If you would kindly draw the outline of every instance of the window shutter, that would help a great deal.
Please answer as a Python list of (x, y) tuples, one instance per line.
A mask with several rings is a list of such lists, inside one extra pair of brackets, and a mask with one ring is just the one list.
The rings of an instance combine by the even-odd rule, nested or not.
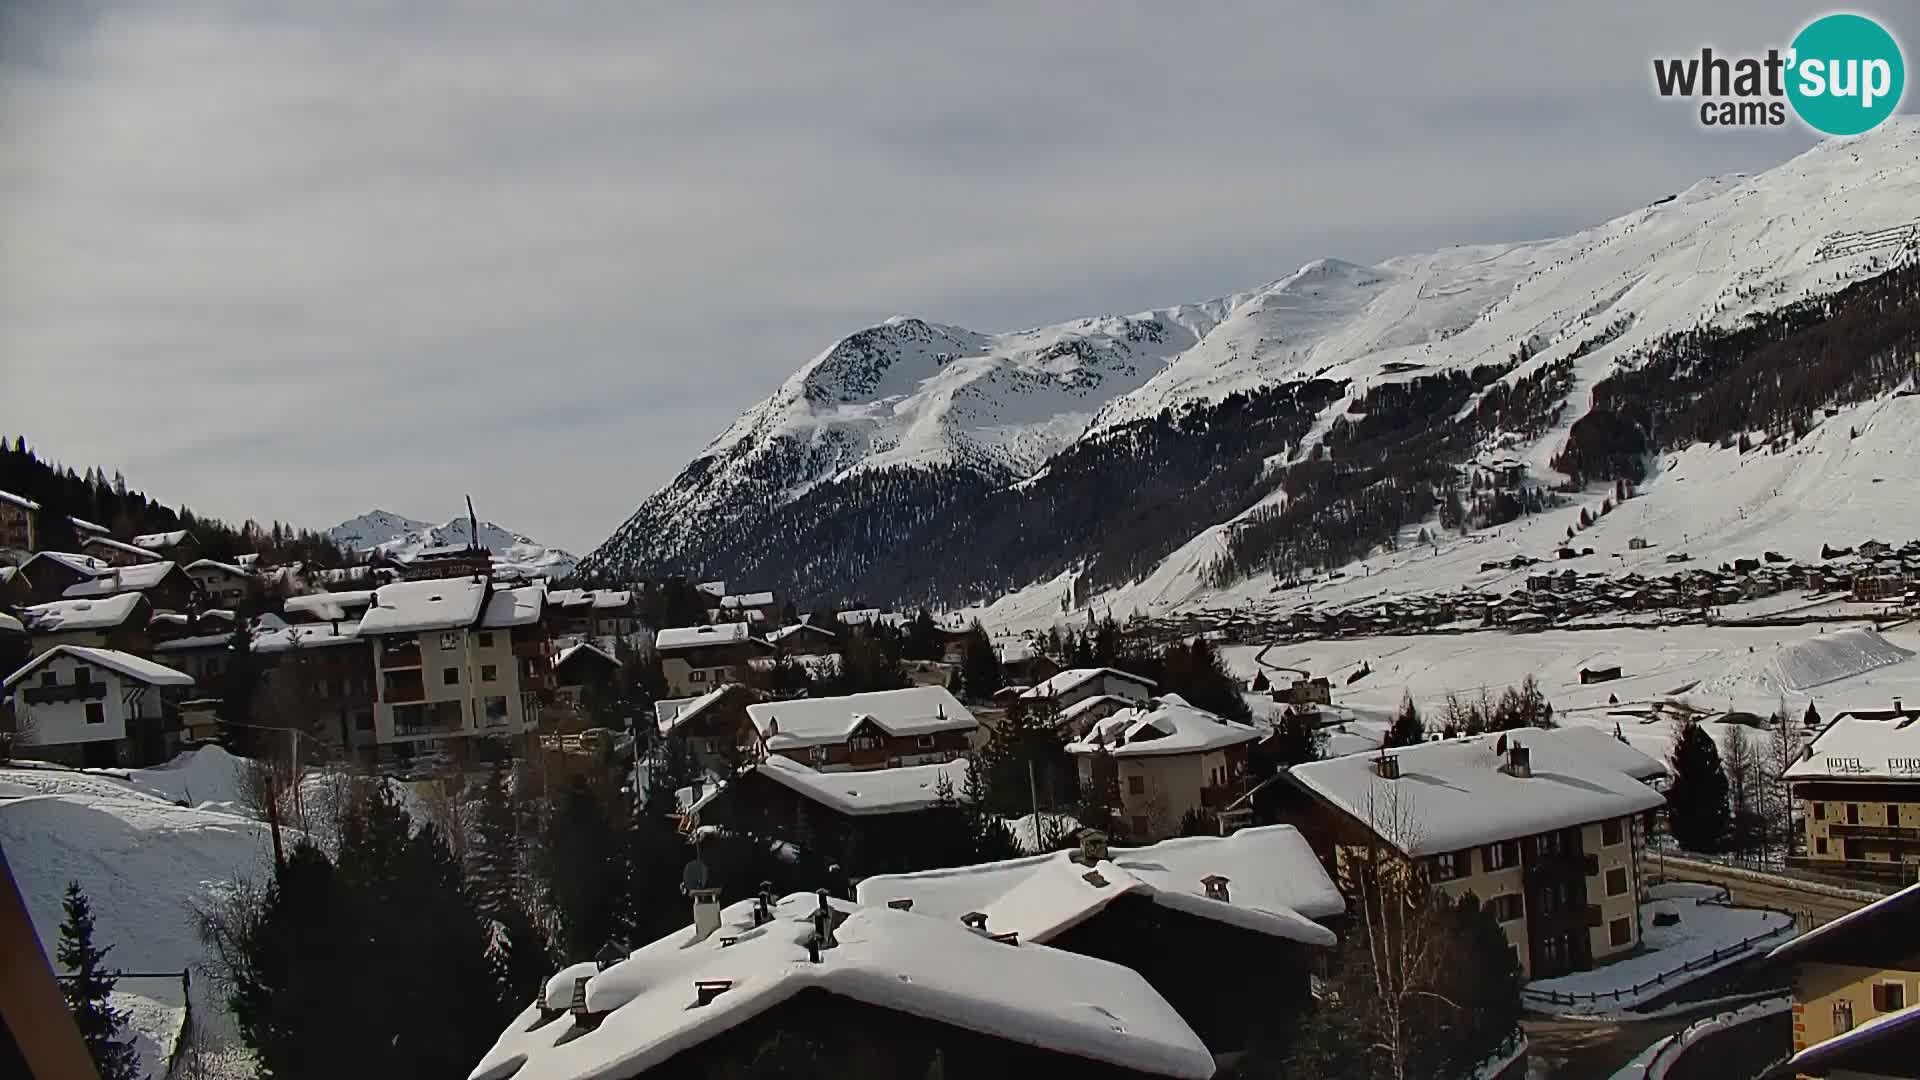
[(1887, 987), (1883, 984), (1875, 984), (1871, 987), (1873, 1008), (1879, 1012), (1887, 1012)]

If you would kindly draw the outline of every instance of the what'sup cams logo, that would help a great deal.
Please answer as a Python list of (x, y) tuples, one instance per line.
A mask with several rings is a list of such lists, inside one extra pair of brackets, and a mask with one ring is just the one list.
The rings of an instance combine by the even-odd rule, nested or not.
[(1699, 99), (1698, 114), (1702, 126), (1724, 127), (1784, 126), (1790, 109), (1809, 127), (1827, 135), (1852, 136), (1874, 129), (1896, 110), (1904, 93), (1904, 61), (1898, 41), (1876, 21), (1858, 14), (1826, 14), (1803, 27), (1786, 50), (1770, 48), (1764, 56), (1726, 57), (1704, 47), (1697, 56), (1653, 60), (1654, 85), (1661, 98)]

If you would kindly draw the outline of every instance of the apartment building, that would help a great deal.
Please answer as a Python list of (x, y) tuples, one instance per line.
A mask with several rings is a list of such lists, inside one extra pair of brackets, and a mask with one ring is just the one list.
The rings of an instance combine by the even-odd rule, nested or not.
[(1786, 966), (1792, 981), (1793, 1049), (1799, 1053), (1898, 1013), (1911, 1010), (1920, 1000), (1920, 951), (1910, 930), (1920, 919), (1920, 886), (1912, 886), (1814, 929), (1772, 950), (1768, 962)]
[(887, 768), (951, 761), (966, 752), (979, 722), (949, 690), (940, 686), (919, 686), (825, 698), (804, 698), (748, 704), (747, 713), (759, 737), (759, 756), (782, 755), (823, 772)]
[(635, 596), (630, 590), (567, 589), (549, 591), (548, 604), (554, 633), (589, 638), (621, 637), (638, 633), (642, 628)]
[(194, 684), (191, 676), (177, 670), (118, 650), (62, 645), (40, 654), (6, 679), (3, 690), (12, 696), (15, 722), (13, 753), (18, 756), (86, 767), (127, 767), (157, 764), (170, 758), (178, 746), (177, 697)]
[(260, 670), (261, 700), (258, 711), (264, 722), (301, 729), (331, 751), (370, 765), (379, 758), (375, 711), (375, 671), (373, 641), (359, 636), (358, 622), (329, 622), (312, 624), (270, 626), (255, 630), (250, 647)]
[(24, 552), (31, 552), (37, 550), (39, 504), (22, 496), (0, 490), (0, 549)]
[(1263, 734), (1254, 727), (1224, 719), (1171, 694), (1142, 705), (1125, 708), (1093, 723), (1086, 735), (1066, 747), (1076, 759), (1082, 791), (1101, 791), (1109, 778), (1100, 772), (1110, 769), (1119, 800), (1116, 818), (1132, 841), (1142, 842), (1175, 836), (1187, 814), (1199, 811), (1217, 813), (1242, 793), (1238, 781), (1244, 776), (1249, 749)]
[(721, 684), (745, 682), (752, 658), (772, 655), (773, 647), (754, 634), (751, 624), (743, 622), (725, 622), (715, 624), (660, 630), (653, 645), (660, 656), (670, 697), (691, 697), (701, 695)]
[[(194, 580), (172, 561), (161, 561), (123, 566), (110, 566), (65, 588), (59, 598), (71, 600), (94, 599), (134, 592), (145, 594), (156, 610), (183, 612), (204, 601)], [(41, 579), (36, 575), (36, 585)]]
[(255, 578), (247, 569), (234, 564), (208, 559), (201, 559), (186, 565), (185, 572), (202, 592), (205, 603), (216, 608), (236, 609), (242, 606), (254, 585)]
[(1805, 860), (1809, 866), (1850, 874), (1904, 880), (1920, 859), (1920, 722), (1920, 708), (1907, 708), (1896, 698), (1891, 708), (1842, 711), (1812, 741), (1786, 773), (1792, 797), (1801, 804), (1805, 835)]
[(1472, 892), (1499, 919), (1529, 978), (1546, 978), (1588, 968), (1640, 946), (1639, 902), (1644, 892), (1642, 868), (1648, 816), (1664, 805), (1664, 797), (1643, 779), (1663, 773), (1660, 764), (1596, 728), (1573, 727), (1549, 730), (1529, 729), (1452, 739), (1297, 765), (1286, 776), (1308, 799), (1299, 824), (1350, 889), (1352, 869), (1364, 858), (1382, 854), (1420, 872), (1435, 887), (1456, 897)]
[(764, 695), (750, 687), (739, 684), (725, 684), (696, 698), (666, 699), (655, 703), (655, 716), (658, 734), (664, 738), (678, 740), (687, 752), (687, 758), (698, 770), (725, 775), (745, 757), (758, 740), (758, 734), (748, 714), (749, 706), (764, 701)]
[(462, 749), (461, 741), (478, 736), (515, 736), (534, 729), (552, 680), (550, 643), (543, 623), (544, 587), (495, 588), (485, 574), (469, 577), (397, 582), (376, 590), (357, 634), (371, 641), (375, 673), (374, 738), (382, 753), (408, 758), (416, 752)]

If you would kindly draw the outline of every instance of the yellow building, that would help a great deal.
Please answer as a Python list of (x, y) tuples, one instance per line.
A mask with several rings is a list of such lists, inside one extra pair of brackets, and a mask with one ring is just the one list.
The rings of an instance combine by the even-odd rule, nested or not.
[[(1843, 916), (1773, 950), (1769, 960), (1791, 966), (1794, 1051), (1798, 1053), (1910, 1008), (1920, 997), (1920, 948), (1912, 947), (1909, 931), (1920, 918), (1920, 886), (1914, 886)], [(1908, 1067), (1896, 1075), (1911, 1076), (1920, 1068), (1920, 1053), (1911, 1053)]]
[(1805, 856), (1810, 865), (1835, 871), (1908, 880), (1920, 862), (1920, 724), (1920, 709), (1905, 708), (1897, 698), (1890, 709), (1843, 711), (1822, 731), (1786, 773), (1794, 797), (1802, 806), (1805, 834)]

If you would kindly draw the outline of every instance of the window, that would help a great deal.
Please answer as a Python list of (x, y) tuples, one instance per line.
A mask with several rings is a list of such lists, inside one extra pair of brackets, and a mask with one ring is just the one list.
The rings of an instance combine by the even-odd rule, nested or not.
[(478, 634), (478, 647), (483, 648), (492, 648), (494, 645), (494, 632), (483, 631)]
[(361, 731), (371, 731), (374, 727), (374, 720), (372, 714), (367, 712), (356, 713), (355, 722), (355, 729)]
[(480, 667), (480, 677), (483, 682), (492, 682), (497, 680), (497, 665), (487, 664)]
[(54, 686), (58, 684), (58, 675), (57, 671), (51, 669), (47, 669), (42, 671), (41, 685), (46, 686)]
[(1632, 924), (1629, 918), (1624, 918), (1613, 919), (1609, 925), (1609, 932), (1610, 944), (1614, 947), (1622, 947), (1630, 944), (1632, 940)]
[(1832, 1009), (1834, 1034), (1840, 1034), (1851, 1030), (1854, 1026), (1851, 1001), (1836, 1001)]
[(507, 697), (503, 696), (490, 696), (483, 699), (483, 722), (485, 726), (504, 726), (509, 722)]
[(88, 702), (85, 706), (85, 723), (90, 724), (105, 724), (104, 705), (99, 702)]
[(443, 685), (457, 685), (459, 682), (459, 668), (448, 668), (443, 670)]
[(690, 672), (689, 681), (693, 683), (704, 683), (706, 672), (697, 669)]
[(1623, 822), (1619, 819), (1611, 819), (1602, 823), (1602, 846), (1613, 846), (1622, 843), (1624, 836)]
[(882, 739), (877, 736), (868, 735), (864, 736), (854, 736), (849, 739), (850, 749), (857, 751), (867, 751), (878, 750), (882, 748)]
[(811, 759), (814, 763), (824, 763), (828, 761), (829, 757), (829, 748), (825, 746), (815, 746), (810, 748), (809, 755)]
[(84, 685), (92, 681), (92, 675), (91, 668), (86, 665), (76, 665), (74, 672), (74, 680), (76, 684)]
[(917, 747), (923, 749), (929, 749), (934, 748), (936, 744), (936, 738), (932, 735), (922, 735), (917, 737), (916, 742)]
[(1524, 916), (1524, 900), (1521, 894), (1509, 893), (1494, 898), (1491, 906), (1496, 920), (1503, 923), (1518, 920)]
[(1625, 867), (1617, 867), (1607, 870), (1605, 879), (1607, 896), (1617, 896), (1625, 894), (1628, 890), (1628, 876)]
[(1145, 780), (1143, 775), (1133, 775), (1128, 777), (1128, 790), (1130, 794), (1145, 794)]
[(1130, 829), (1134, 837), (1143, 838), (1150, 834), (1149, 820), (1143, 816), (1135, 816), (1130, 819)]
[(445, 632), (440, 635), (440, 648), (443, 650), (453, 650), (458, 648), (459, 644), (459, 634), (452, 632)]
[(1904, 995), (1905, 987), (1903, 982), (1891, 981), (1877, 984), (1872, 987), (1873, 1005), (1876, 1011), (1883, 1013), (1900, 1010), (1905, 1007)]
[(1823, 855), (1828, 854), (1828, 841), (1826, 837), (1817, 837), (1815, 843), (1816, 854)]
[(1859, 822), (1859, 804), (1848, 803), (1846, 810), (1846, 823), (1849, 825), (1857, 825)]
[(1900, 823), (1900, 805), (1889, 803), (1886, 808), (1886, 822), (1888, 826), (1897, 827)]
[(1485, 871), (1494, 871), (1511, 867), (1518, 864), (1518, 844), (1514, 841), (1506, 841), (1489, 845), (1483, 848), (1483, 862)]
[(1812, 803), (1812, 812), (1814, 820), (1819, 821), (1825, 819), (1825, 804), (1821, 802), (1816, 801)]
[(1448, 881), (1471, 875), (1471, 850), (1464, 851), (1440, 853), (1434, 857), (1434, 873), (1436, 881)]

